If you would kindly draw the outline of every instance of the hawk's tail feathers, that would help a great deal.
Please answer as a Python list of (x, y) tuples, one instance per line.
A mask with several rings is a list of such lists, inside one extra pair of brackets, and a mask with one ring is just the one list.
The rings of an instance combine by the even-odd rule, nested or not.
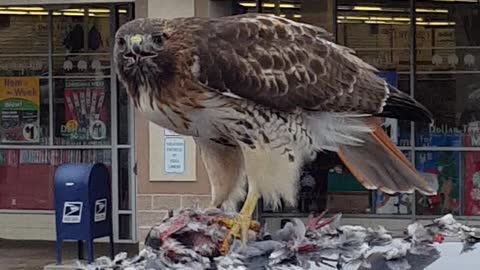
[(379, 126), (373, 132), (361, 134), (361, 138), (364, 142), (362, 146), (343, 145), (339, 147), (337, 154), (351, 172), (361, 183), (366, 189), (379, 189), (383, 192), (391, 194), (396, 193), (411, 193), (416, 190), (426, 195), (432, 195), (436, 193), (434, 189), (429, 184), (415, 169), (408, 160)]

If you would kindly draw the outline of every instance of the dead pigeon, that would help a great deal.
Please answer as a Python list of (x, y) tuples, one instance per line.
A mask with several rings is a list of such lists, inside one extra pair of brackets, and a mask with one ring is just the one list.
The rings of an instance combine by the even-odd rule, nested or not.
[(417, 267), (410, 263), (408, 258), (425, 259), (425, 266), (434, 261), (432, 254), (436, 254), (434, 242), (442, 242), (443, 235), (457, 238), (464, 242), (464, 252), (471, 250), (480, 239), (475, 229), (463, 225), (449, 215), (433, 220), (432, 224), (423, 226), (419, 222), (408, 225), (406, 237), (396, 238), (384, 227), (370, 228), (348, 225), (340, 226), (341, 214), (329, 216), (324, 213), (316, 217), (311, 215), (305, 224), (299, 219), (293, 219), (281, 229), (270, 234), (260, 232), (245, 246), (235, 239), (227, 254), (221, 255), (219, 251), (222, 242), (228, 231), (224, 224), (217, 221), (223, 217), (232, 217), (232, 213), (227, 213), (220, 210), (203, 210), (196, 208), (176, 211), (161, 223), (153, 226), (145, 241), (145, 248), (136, 256), (128, 259), (126, 253), (120, 253), (112, 260), (106, 257), (98, 258), (93, 265), (79, 265), (78, 269), (98, 270), (103, 269), (115, 270), (148, 269), (193, 269), (197, 270), (276, 269), (294, 270), (299, 269), (323, 269), (327, 267), (338, 269), (354, 266), (359, 269), (366, 269), (373, 266), (372, 256), (383, 261), (383, 269), (402, 270)]

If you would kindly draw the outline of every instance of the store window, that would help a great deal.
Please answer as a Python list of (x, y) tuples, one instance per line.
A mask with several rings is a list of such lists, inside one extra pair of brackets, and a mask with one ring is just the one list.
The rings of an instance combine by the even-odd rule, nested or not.
[(58, 150), (36, 149), (2, 149), (0, 152), (0, 209), (44, 210), (49, 210), (53, 208), (53, 179), (56, 168), (63, 163), (86, 163), (103, 162), (111, 172), (111, 150)]
[(480, 127), (478, 117), (480, 110), (478, 99), (480, 91), (478, 65), (480, 39), (478, 33), (478, 22), (480, 22), (480, 3), (467, 3), (463, 2), (447, 3), (424, 1), (417, 1), (418, 9), (436, 10), (436, 13), (421, 14), (425, 21), (417, 23), (417, 28), (428, 34), (429, 39), (417, 48), (417, 55), (426, 56), (417, 60), (418, 72), (418, 81), (414, 96), (434, 113), (436, 122), (434, 126), (417, 125), (415, 138), (416, 146), (423, 147), (477, 147), (480, 143)]
[(66, 5), (7, 7), (0, 7), (0, 31), (2, 35), (0, 42), (0, 134), (0, 209), (29, 211), (53, 209), (53, 177), (56, 169), (62, 163), (87, 163), (102, 162), (109, 168), (112, 179), (112, 189), (115, 203), (113, 210), (119, 215), (114, 218), (119, 234), (117, 238), (129, 240), (134, 237), (133, 231), (134, 206), (132, 198), (135, 194), (134, 176), (132, 171), (134, 160), (133, 141), (133, 111), (127, 95), (119, 86), (111, 63), (112, 55), (113, 35), (120, 25), (133, 18), (133, 4), (100, 4), (96, 5)]
[[(406, 93), (410, 94), (410, 32), (409, 1), (374, 1), (362, 2), (347, 0), (339, 0), (337, 3), (337, 42), (355, 50), (356, 54), (365, 61), (379, 70), (379, 75), (388, 81), (388, 83)], [(406, 147), (411, 145), (411, 139), (410, 122), (393, 119), (385, 119), (385, 125), (390, 132), (391, 137), (398, 146)], [(417, 40), (421, 40), (422, 34), (417, 32)]]

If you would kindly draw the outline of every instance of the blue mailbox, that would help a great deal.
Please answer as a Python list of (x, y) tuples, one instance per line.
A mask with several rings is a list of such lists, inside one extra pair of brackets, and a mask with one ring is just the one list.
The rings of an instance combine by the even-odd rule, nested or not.
[(99, 163), (95, 164), (63, 164), (56, 170), (54, 180), (54, 189), (56, 220), (56, 235), (57, 263), (60, 264), (62, 259), (61, 250), (63, 240), (78, 240), (79, 259), (83, 259), (83, 240), (86, 244), (89, 264), (93, 262), (93, 240), (97, 238), (109, 236), (110, 240), (110, 254), (113, 258), (112, 202), (111, 199), (111, 188), (109, 172), (107, 168), (104, 164)]

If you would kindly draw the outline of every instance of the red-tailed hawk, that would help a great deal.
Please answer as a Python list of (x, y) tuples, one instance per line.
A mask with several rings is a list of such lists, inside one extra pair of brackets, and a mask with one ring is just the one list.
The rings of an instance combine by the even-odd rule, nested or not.
[(368, 189), (379, 189), (386, 193), (419, 191), (428, 194), (435, 193), (380, 128), (368, 119), (375, 117), (390, 117), (409, 120), (430, 122), (432, 117), (429, 111), (411, 97), (389, 85), (375, 74), (376, 69), (355, 56), (352, 50), (334, 43), (329, 33), (321, 28), (270, 15), (260, 14), (246, 14), (219, 18), (136, 19), (122, 26), (116, 34), (115, 61), (118, 75), (138, 109), (152, 122), (181, 134), (193, 136), (200, 149), (210, 180), (214, 206), (242, 199), (243, 184), (248, 183), (247, 197), (240, 214), (241, 230), (244, 234), (258, 198), (262, 197), (265, 202), (278, 205), (281, 199), (291, 204), (296, 204), (297, 184), (300, 169), (304, 163), (313, 160), (319, 151), (335, 151), (361, 183)]

